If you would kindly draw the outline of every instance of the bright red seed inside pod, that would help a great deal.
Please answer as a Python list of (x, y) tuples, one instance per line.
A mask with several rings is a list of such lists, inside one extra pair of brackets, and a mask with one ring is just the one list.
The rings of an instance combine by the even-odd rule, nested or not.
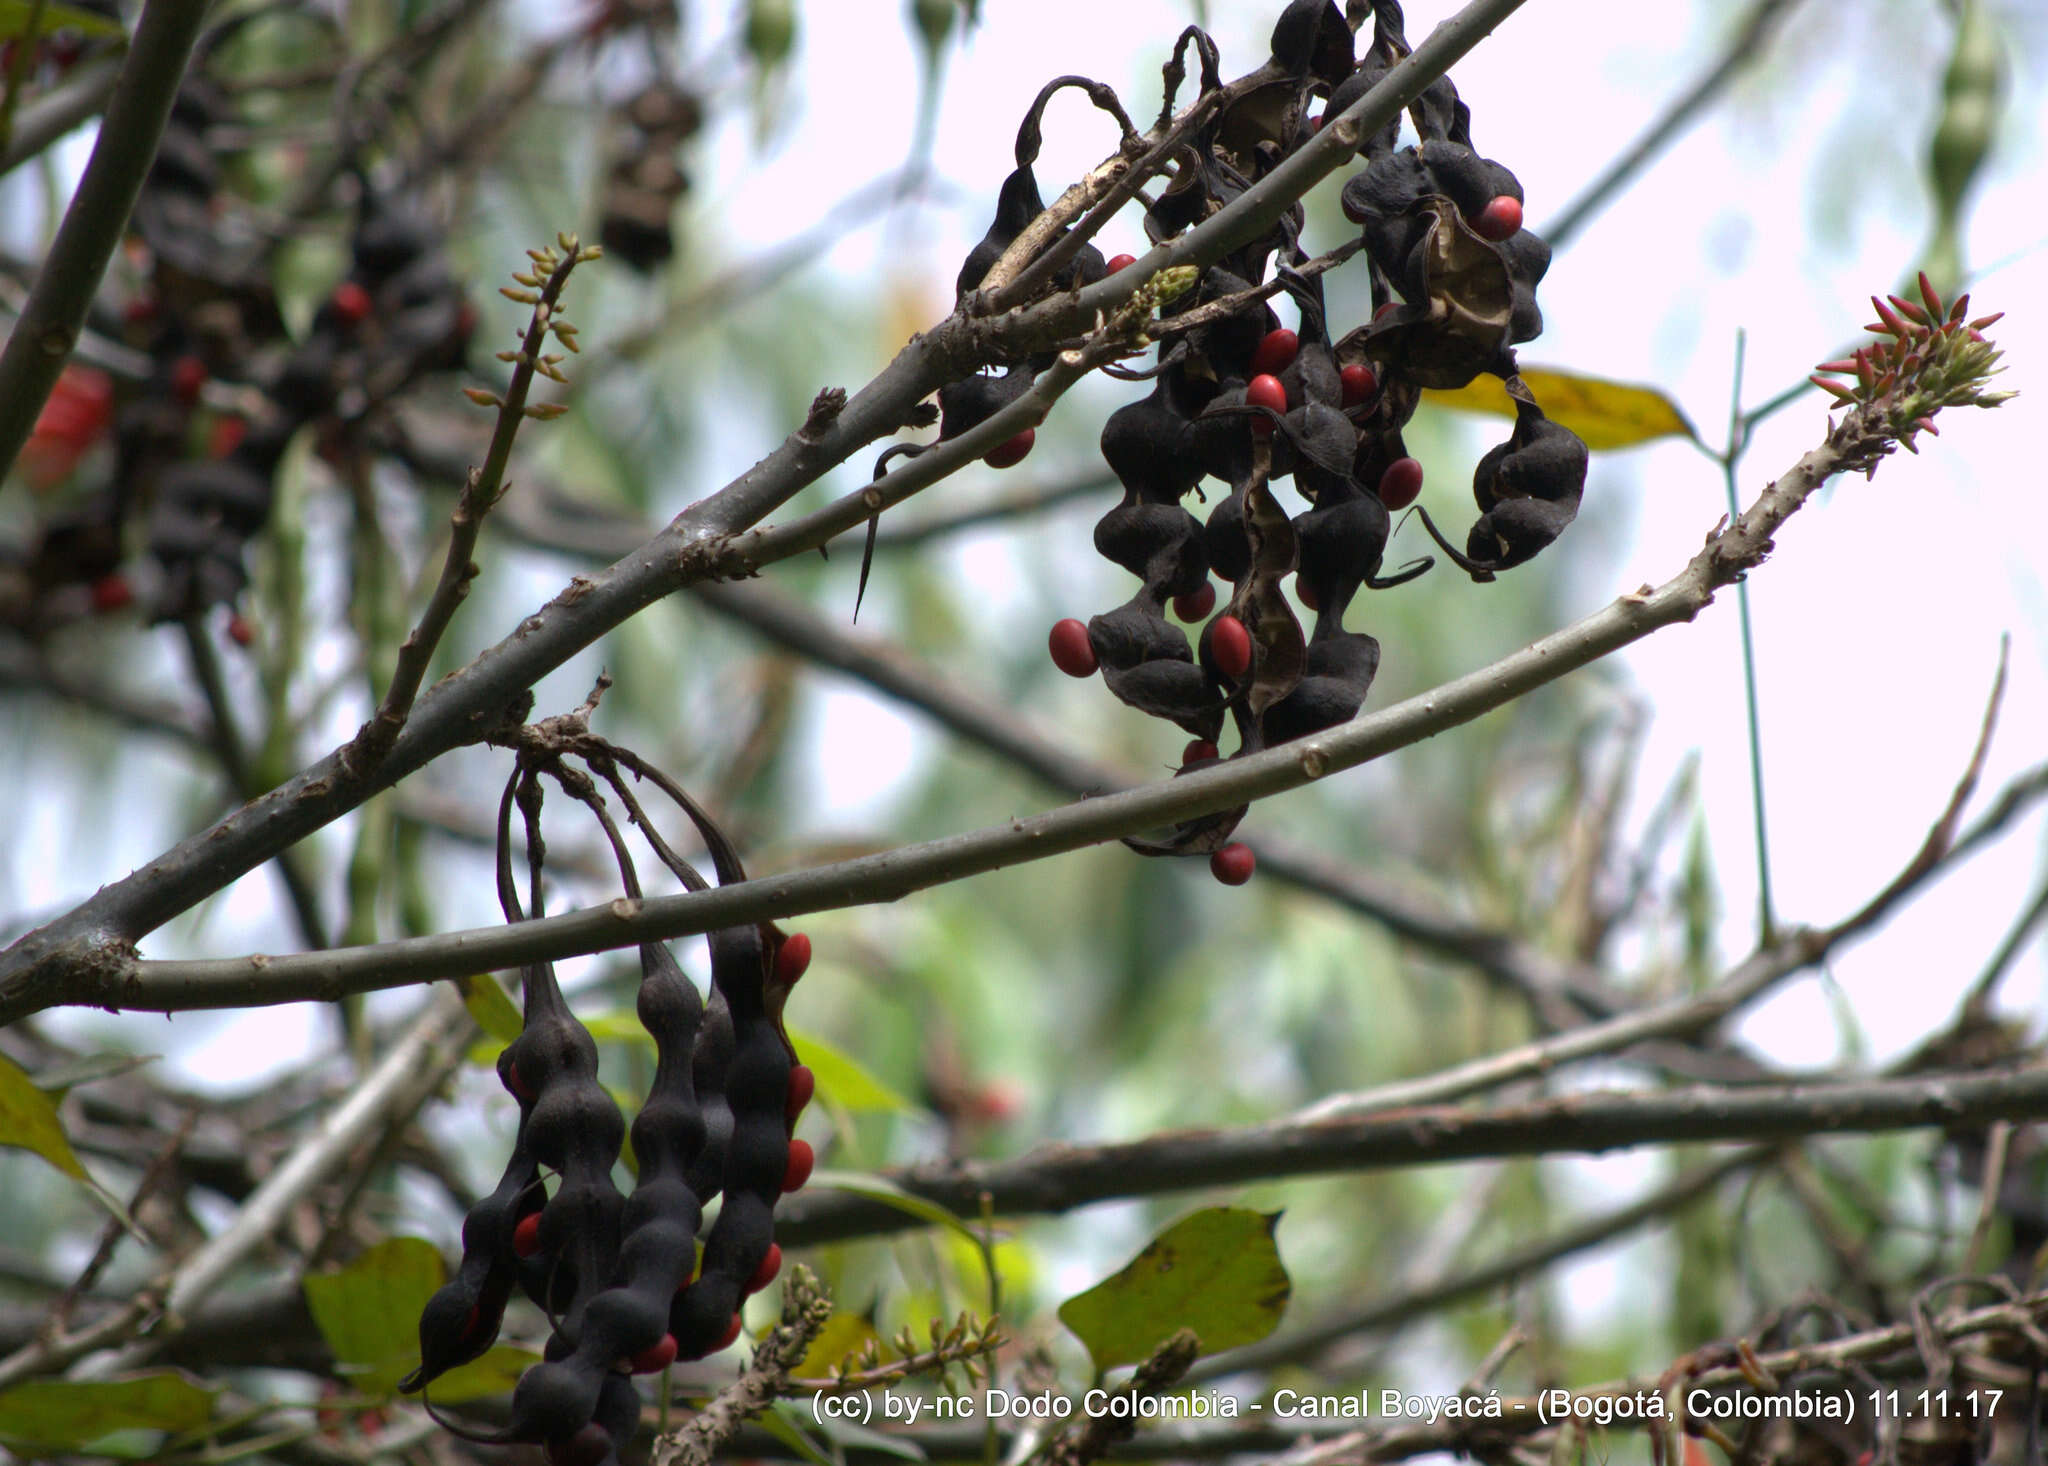
[(1217, 745), (1211, 741), (1198, 739), (1189, 742), (1184, 749), (1183, 758), (1183, 765), (1216, 759), (1220, 754)]
[(1127, 267), (1136, 263), (1136, 256), (1125, 253), (1113, 256), (1106, 263), (1106, 274), (1114, 274)]
[(761, 1262), (745, 1286), (745, 1292), (750, 1295), (768, 1287), (779, 1274), (783, 1259), (783, 1253), (779, 1244), (771, 1243)]
[(809, 1142), (799, 1139), (792, 1139), (789, 1144), (788, 1159), (782, 1184), (782, 1191), (786, 1194), (800, 1190), (810, 1177), (815, 1167), (815, 1152)]
[(637, 1375), (658, 1373), (674, 1361), (677, 1354), (677, 1344), (672, 1334), (665, 1334), (658, 1343), (632, 1356), (628, 1362), (630, 1372)]
[(515, 1254), (523, 1258), (536, 1255), (540, 1250), (540, 1213), (536, 1211), (522, 1218), (514, 1228), (513, 1243)]
[(1362, 364), (1352, 364), (1341, 368), (1340, 375), (1342, 405), (1346, 408), (1357, 406), (1371, 399), (1377, 391), (1378, 385), (1376, 375), (1370, 367)]
[(775, 978), (777, 985), (785, 989), (794, 986), (808, 968), (812, 957), (812, 943), (804, 933), (795, 933), (785, 939), (777, 953), (775, 961)]
[(1419, 461), (1410, 456), (1393, 461), (1384, 471), (1378, 485), (1378, 494), (1386, 508), (1391, 511), (1397, 511), (1410, 505), (1420, 493), (1424, 480), (1424, 470)]
[(1089, 639), (1086, 625), (1077, 619), (1067, 618), (1055, 624), (1049, 635), (1049, 649), (1052, 661), (1059, 670), (1072, 677), (1085, 678), (1093, 675), (1098, 667), (1096, 654)]
[(1245, 625), (1234, 616), (1224, 615), (1214, 622), (1210, 632), (1210, 650), (1218, 668), (1227, 677), (1233, 680), (1241, 679), (1250, 669), (1252, 658), (1251, 638)]
[(1205, 583), (1199, 591), (1173, 597), (1172, 606), (1175, 616), (1184, 622), (1194, 623), (1205, 619), (1213, 609), (1216, 601), (1216, 592), (1213, 583)]
[(716, 1353), (728, 1347), (738, 1339), (742, 1329), (742, 1320), (739, 1313), (735, 1312), (726, 1330), (711, 1352)]
[(1232, 842), (1211, 854), (1210, 865), (1212, 875), (1221, 883), (1233, 886), (1243, 885), (1250, 880), (1256, 869), (1256, 858), (1250, 847), (1240, 842)]
[(793, 1126), (814, 1096), (816, 1083), (814, 1072), (807, 1066), (799, 1064), (791, 1067), (787, 1091), (786, 1108), (786, 1119)]
[(1510, 195), (1498, 195), (1488, 202), (1471, 221), (1474, 231), (1487, 240), (1497, 242), (1506, 240), (1522, 228), (1523, 207), (1521, 202)]
[(233, 415), (225, 415), (215, 419), (209, 432), (208, 453), (211, 458), (224, 458), (232, 454), (247, 435), (247, 419)]
[(230, 616), (226, 626), (227, 636), (239, 647), (246, 648), (252, 645), (255, 638), (252, 624), (238, 612)]
[(103, 613), (121, 610), (132, 604), (135, 598), (133, 589), (123, 574), (115, 573), (103, 577), (92, 584), (91, 591), (92, 604), (95, 610)]
[[(1283, 415), (1287, 410), (1286, 390), (1277, 375), (1261, 374), (1252, 377), (1246, 388), (1246, 402), (1248, 406), (1266, 408)], [(1268, 435), (1274, 430), (1271, 419), (1259, 417), (1252, 420), (1253, 433), (1263, 436)]]
[(336, 316), (345, 324), (352, 326), (358, 324), (369, 316), (373, 308), (373, 301), (369, 291), (361, 283), (354, 281), (345, 281), (336, 287), (332, 297), (332, 303)]
[(1399, 308), (1399, 303), (1392, 301), (1388, 301), (1377, 307), (1374, 312), (1372, 319), (1376, 322), (1382, 319)]
[(189, 406), (197, 402), (208, 376), (204, 363), (196, 356), (187, 354), (178, 358), (172, 367), (171, 384), (173, 394), (180, 403)]
[(1030, 453), (1035, 441), (1035, 430), (1027, 428), (1017, 434), (984, 457), (984, 463), (994, 469), (1005, 469), (1019, 463)]
[(1298, 353), (1299, 343), (1297, 333), (1289, 329), (1280, 328), (1266, 334), (1255, 350), (1251, 362), (1251, 371), (1255, 374), (1277, 374), (1285, 370), (1294, 360)]

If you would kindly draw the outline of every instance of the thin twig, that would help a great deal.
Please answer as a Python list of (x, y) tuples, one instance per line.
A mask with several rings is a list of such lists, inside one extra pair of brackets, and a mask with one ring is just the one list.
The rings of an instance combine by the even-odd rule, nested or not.
[(802, 1359), (832, 1313), (831, 1304), (809, 1269), (797, 1264), (784, 1291), (782, 1321), (757, 1348), (751, 1364), (736, 1382), (724, 1389), (683, 1427), (655, 1442), (651, 1456), (652, 1466), (708, 1466), (746, 1420), (765, 1411), (788, 1390), (789, 1372)]
[(370, 770), (387, 754), (403, 728), (434, 653), (479, 570), (472, 558), (486, 516), (505, 490), (504, 477), (519, 428), (529, 414), (527, 400), (536, 372), (552, 372), (544, 355), (549, 336), (565, 329), (557, 319), (561, 296), (574, 267), (597, 253), (583, 250), (574, 239), (565, 237), (557, 260), (535, 303), (506, 391), (498, 405), (496, 424), (483, 464), (471, 470), (452, 515), (449, 546), (437, 584), (418, 623), (399, 648), (391, 683), (374, 715), (340, 755), (343, 764), (356, 770)]

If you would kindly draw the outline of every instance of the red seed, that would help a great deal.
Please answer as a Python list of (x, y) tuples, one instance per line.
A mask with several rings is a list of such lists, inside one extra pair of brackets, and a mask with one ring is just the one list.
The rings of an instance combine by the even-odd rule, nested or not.
[(1341, 368), (1340, 379), (1342, 394), (1342, 405), (1347, 408), (1359, 405), (1371, 399), (1377, 391), (1378, 385), (1376, 376), (1371, 368), (1362, 364), (1352, 364)]
[(792, 1139), (789, 1144), (788, 1158), (781, 1189), (785, 1195), (800, 1190), (810, 1177), (815, 1167), (815, 1152), (809, 1142), (799, 1139)]
[(1297, 575), (1296, 584), (1297, 598), (1304, 607), (1311, 611), (1320, 611), (1319, 597), (1312, 585)]
[(178, 358), (172, 367), (171, 386), (174, 397), (182, 404), (189, 406), (197, 402), (209, 374), (204, 364), (197, 356), (187, 354)]
[(1413, 502), (1420, 493), (1424, 480), (1423, 466), (1415, 458), (1403, 457), (1388, 465), (1378, 484), (1378, 494), (1386, 508), (1392, 511), (1403, 509)]
[(812, 956), (812, 945), (808, 936), (802, 933), (795, 933), (784, 939), (775, 957), (775, 982), (780, 989), (792, 988), (808, 969)]
[(1511, 195), (1502, 194), (1492, 199), (1471, 220), (1472, 227), (1481, 237), (1494, 242), (1505, 241), (1521, 229), (1523, 220), (1523, 204)]
[(544, 1454), (550, 1466), (598, 1466), (612, 1454), (612, 1444), (609, 1435), (601, 1424), (592, 1421), (583, 1425), (570, 1436), (544, 1443)]
[(244, 439), (247, 432), (247, 420), (239, 416), (227, 415), (215, 419), (210, 431), (208, 447), (209, 456), (218, 459), (231, 455)]
[(508, 1061), (501, 1079), (508, 1091), (518, 1100), (527, 1100), (531, 1098), (531, 1092), (519, 1072), (516, 1061)]
[(345, 281), (336, 287), (332, 297), (332, 305), (336, 316), (346, 325), (353, 326), (365, 320), (372, 313), (373, 301), (369, 291), (361, 283), (354, 281)]
[(1131, 265), (1136, 264), (1136, 256), (1124, 253), (1111, 257), (1106, 263), (1106, 274), (1114, 274)]
[(1210, 865), (1212, 875), (1221, 883), (1232, 886), (1242, 885), (1250, 880), (1256, 869), (1256, 857), (1250, 847), (1240, 842), (1232, 842), (1211, 854)]
[(1317, 114), (1311, 120), (1310, 126), (1312, 131), (1319, 132), (1324, 125), (1326, 118), (1326, 114)]
[(735, 1311), (726, 1330), (710, 1353), (717, 1353), (732, 1345), (738, 1338), (742, 1330), (742, 1320), (739, 1313)]
[(991, 468), (1006, 469), (1022, 461), (1032, 449), (1035, 439), (1035, 430), (1027, 428), (1017, 434), (984, 457), (984, 463)]
[(1242, 622), (1234, 616), (1226, 614), (1215, 620), (1210, 631), (1210, 650), (1218, 669), (1231, 680), (1241, 679), (1249, 670), (1252, 662), (1252, 647), (1249, 632)]
[[(1266, 408), (1276, 413), (1284, 414), (1288, 408), (1285, 388), (1278, 377), (1270, 374), (1260, 374), (1252, 377), (1246, 388), (1246, 402), (1248, 406)], [(1252, 426), (1254, 433), (1262, 436), (1270, 434), (1273, 429), (1272, 419), (1263, 417), (1253, 418)]]
[(1399, 303), (1392, 301), (1388, 301), (1377, 307), (1374, 312), (1373, 319), (1376, 322), (1381, 320), (1399, 308)]
[(93, 583), (91, 590), (92, 605), (96, 611), (104, 613), (121, 610), (132, 604), (135, 598), (132, 587), (123, 575), (115, 573), (103, 577)]
[(1256, 348), (1251, 361), (1251, 371), (1255, 374), (1277, 374), (1285, 370), (1294, 360), (1298, 353), (1299, 343), (1297, 333), (1284, 327), (1267, 333)]
[(1205, 619), (1213, 609), (1216, 601), (1216, 592), (1213, 584), (1205, 583), (1198, 591), (1176, 596), (1171, 600), (1175, 616), (1184, 622), (1193, 623)]
[(227, 636), (239, 647), (246, 648), (252, 645), (255, 638), (251, 623), (238, 612), (230, 616), (226, 626)]
[(786, 1095), (786, 1119), (793, 1126), (815, 1094), (816, 1082), (814, 1072), (807, 1066), (798, 1063), (791, 1068)]
[(523, 1258), (534, 1256), (541, 1250), (540, 1237), (540, 1212), (536, 1211), (520, 1219), (515, 1228), (513, 1236), (513, 1247), (516, 1255)]
[(1216, 744), (1207, 740), (1198, 739), (1188, 742), (1183, 753), (1183, 766), (1219, 758), (1219, 750)]
[(674, 1361), (677, 1354), (677, 1344), (672, 1334), (665, 1334), (658, 1343), (632, 1356), (628, 1362), (629, 1372), (636, 1375), (658, 1373)]
[(1069, 676), (1080, 678), (1092, 676), (1098, 668), (1098, 660), (1089, 638), (1086, 625), (1077, 619), (1067, 618), (1055, 624), (1049, 635), (1049, 651), (1054, 665)]
[(745, 1287), (746, 1294), (751, 1295), (768, 1287), (779, 1274), (783, 1259), (782, 1249), (779, 1244), (772, 1243)]

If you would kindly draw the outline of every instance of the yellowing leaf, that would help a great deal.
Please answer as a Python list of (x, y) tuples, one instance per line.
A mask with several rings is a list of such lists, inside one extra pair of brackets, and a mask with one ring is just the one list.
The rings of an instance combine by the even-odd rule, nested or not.
[(498, 1050), (518, 1037), (524, 1025), (520, 1009), (496, 978), (489, 974), (478, 974), (468, 978), (460, 985), (465, 1006), (484, 1033), (496, 1043), (490, 1052), (493, 1063)]
[[(1608, 451), (1635, 446), (1669, 436), (1696, 438), (1696, 431), (1671, 399), (1659, 390), (1555, 369), (1525, 368), (1519, 374), (1543, 413), (1581, 437), (1592, 451)], [(1513, 418), (1516, 412), (1500, 378), (1482, 374), (1462, 389), (1425, 391), (1424, 401), (1441, 407)]]
[[(397, 1381), (419, 1362), (418, 1321), (421, 1308), (446, 1278), (444, 1262), (435, 1246), (420, 1238), (399, 1237), (377, 1244), (340, 1270), (305, 1277), (302, 1287), (311, 1313), (345, 1375), (367, 1395), (391, 1394)], [(445, 1397), (437, 1381), (435, 1398)]]
[(1143, 1360), (1160, 1344), (1183, 1328), (1194, 1330), (1204, 1355), (1238, 1347), (1266, 1338), (1278, 1325), (1291, 1295), (1291, 1283), (1272, 1238), (1279, 1216), (1240, 1208), (1210, 1208), (1188, 1216), (1161, 1233), (1121, 1272), (1059, 1306), (1058, 1318), (1087, 1345), (1098, 1371)]
[[(431, 1387), (431, 1398), (437, 1404), (452, 1404), (509, 1394), (527, 1368), (540, 1361), (540, 1356), (531, 1350), (502, 1344), (494, 1346), (479, 1358), (437, 1377)], [(406, 1362), (406, 1370), (418, 1361), (416, 1346)]]
[[(837, 1366), (858, 1354), (871, 1343), (880, 1344), (880, 1338), (872, 1323), (859, 1315), (842, 1311), (830, 1317), (799, 1363), (791, 1372), (798, 1378), (819, 1379), (829, 1377)], [(884, 1347), (881, 1351), (882, 1358), (893, 1357), (893, 1352)]]
[[(118, 23), (102, 15), (54, 0), (44, 5), (40, 23), (40, 34), (47, 35), (63, 29), (75, 30), (93, 38), (118, 38), (125, 34)], [(0, 38), (10, 39), (25, 35), (33, 10), (32, 0), (0, 0)]]
[(0, 1145), (31, 1150), (68, 1175), (90, 1185), (90, 1178), (74, 1153), (62, 1129), (54, 1102), (42, 1092), (19, 1066), (0, 1055)]
[(154, 1429), (183, 1434), (203, 1427), (213, 1415), (213, 1394), (184, 1374), (167, 1369), (122, 1379), (80, 1381), (34, 1378), (0, 1392), (0, 1439), (12, 1445), (72, 1451), (119, 1430)]

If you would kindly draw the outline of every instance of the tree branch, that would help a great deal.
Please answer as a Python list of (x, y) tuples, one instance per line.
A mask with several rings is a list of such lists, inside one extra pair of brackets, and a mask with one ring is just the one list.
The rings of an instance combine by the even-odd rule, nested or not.
[[(1167, 1132), (1132, 1141), (1092, 1146), (1049, 1144), (1013, 1161), (928, 1165), (887, 1173), (894, 1184), (964, 1215), (976, 1214), (985, 1195), (996, 1214), (1057, 1214), (1100, 1201), (1303, 1175), (1367, 1171), (1513, 1155), (1597, 1153), (1652, 1144), (1779, 1140), (1826, 1132), (1874, 1132), (1930, 1127), (1956, 1128), (2048, 1116), (2048, 1069), (2014, 1073), (1778, 1086), (1700, 1086), (1664, 1091), (1606, 1091), (1488, 1109), (1420, 1107), (1360, 1118), (1317, 1121), (1285, 1120), (1233, 1130)], [(878, 1201), (821, 1191), (788, 1198), (779, 1212), (778, 1235), (793, 1246), (899, 1231), (922, 1224)]]

